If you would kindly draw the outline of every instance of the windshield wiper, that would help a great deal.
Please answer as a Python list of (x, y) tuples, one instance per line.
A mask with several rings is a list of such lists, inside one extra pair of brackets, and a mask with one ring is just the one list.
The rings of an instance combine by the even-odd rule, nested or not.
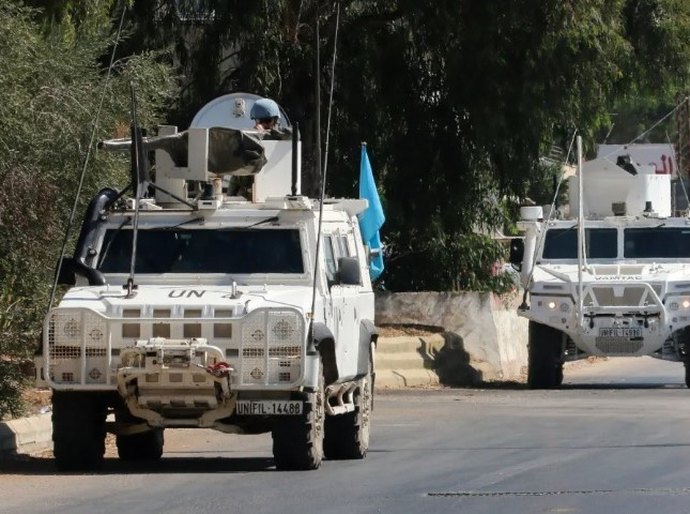
[(273, 216), (259, 221), (250, 225), (243, 227), (237, 227), (236, 229), (239, 230), (244, 230), (253, 228), (266, 223), (270, 223), (279, 221), (279, 217), (277, 216)]
[[(579, 225), (576, 222), (575, 224), (565, 229), (561, 229), (560, 228), (561, 232), (553, 236), (553, 239), (556, 239), (568, 233)], [(549, 229), (552, 230), (556, 230), (554, 229)]]
[(193, 218), (171, 226), (155, 227), (151, 227), (151, 229), (166, 230), (173, 230), (179, 227), (196, 222), (203, 222), (205, 218), (202, 216), (194, 218)]

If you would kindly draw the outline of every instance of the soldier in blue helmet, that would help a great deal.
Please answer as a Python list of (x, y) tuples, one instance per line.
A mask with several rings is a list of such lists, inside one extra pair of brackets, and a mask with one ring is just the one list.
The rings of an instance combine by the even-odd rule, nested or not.
[(277, 124), (281, 114), (279, 106), (274, 100), (267, 98), (263, 98), (256, 101), (253, 105), (250, 112), (250, 118), (256, 121), (255, 129), (260, 132), (269, 132), (272, 130), (277, 129)]

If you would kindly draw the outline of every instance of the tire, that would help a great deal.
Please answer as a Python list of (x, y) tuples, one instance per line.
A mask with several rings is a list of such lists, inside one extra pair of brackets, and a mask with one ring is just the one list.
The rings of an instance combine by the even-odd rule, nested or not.
[(86, 393), (53, 391), (52, 401), (53, 411), (52, 415), (53, 431), (54, 455), (57, 468), (61, 471), (86, 471), (97, 470), (102, 466), (105, 449), (105, 430), (106, 404), (101, 395)]
[(686, 361), (684, 364), (685, 376), (685, 381), (686, 387), (690, 388), (690, 362)]
[(116, 435), (116, 441), (119, 458), (124, 461), (134, 462), (141, 461), (154, 461), (160, 459), (163, 453), (164, 441), (164, 430), (160, 428), (155, 428), (149, 431), (130, 435)]
[(535, 322), (529, 321), (528, 370), (527, 384), (530, 389), (547, 389), (559, 386), (563, 379), (562, 342), (562, 333), (558, 330)]
[(277, 417), (274, 423), (272, 431), (274, 462), (278, 470), (312, 470), (320, 467), (323, 457), (325, 405), (323, 378), (323, 373), (319, 372), (319, 384), (315, 392), (305, 393), (304, 409), (302, 415)]
[(365, 377), (359, 380), (358, 386), (354, 393), (354, 411), (341, 415), (325, 417), (325, 431), (324, 450), (326, 458), (334, 460), (357, 459), (363, 459), (366, 455), (369, 447), (371, 416), (373, 405), (373, 392), (372, 365), (370, 358), (369, 372)]

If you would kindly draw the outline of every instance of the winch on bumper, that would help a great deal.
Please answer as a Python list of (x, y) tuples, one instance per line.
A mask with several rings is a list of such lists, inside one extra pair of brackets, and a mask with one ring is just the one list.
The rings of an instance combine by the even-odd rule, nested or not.
[(147, 341), (138, 341), (136, 346), (123, 349), (121, 353), (121, 366), (117, 372), (117, 388), (132, 415), (145, 419), (150, 426), (211, 427), (220, 419), (230, 416), (235, 409), (236, 395), (231, 391), (230, 382), (232, 367), (223, 361), (223, 353), (219, 348), (207, 344), (205, 339), (178, 340), (159, 338), (153, 338)]
[(677, 319), (670, 315), (654, 286), (648, 283), (625, 283), (609, 281), (611, 282), (585, 283), (582, 290), (582, 315), (578, 316), (577, 305), (572, 296), (561, 295), (533, 294), (530, 309), (522, 314), (535, 321), (555, 328), (570, 337), (580, 350), (586, 354), (606, 356), (622, 356), (649, 355), (660, 350), (664, 343), (670, 339)]
[(582, 323), (579, 340), (581, 344), (589, 353), (603, 355), (647, 355), (659, 349), (670, 335), (665, 329), (667, 324), (665, 308), (659, 295), (649, 283), (628, 283), (611, 282), (605, 283), (586, 284), (583, 290), (583, 304)]

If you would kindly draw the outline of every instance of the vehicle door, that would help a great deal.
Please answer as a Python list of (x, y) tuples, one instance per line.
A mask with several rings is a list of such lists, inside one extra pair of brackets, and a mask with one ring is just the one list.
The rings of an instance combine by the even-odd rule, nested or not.
[(329, 242), (327, 246), (331, 246), (335, 268), (335, 279), (330, 288), (333, 304), (337, 309), (337, 324), (335, 338), (336, 357), (340, 378), (344, 380), (350, 379), (357, 375), (358, 358), (360, 313), (357, 308), (358, 300), (359, 286), (342, 284), (338, 278), (338, 260), (343, 257), (353, 257), (354, 249), (350, 240), (353, 236), (344, 231), (339, 231), (328, 236)]

